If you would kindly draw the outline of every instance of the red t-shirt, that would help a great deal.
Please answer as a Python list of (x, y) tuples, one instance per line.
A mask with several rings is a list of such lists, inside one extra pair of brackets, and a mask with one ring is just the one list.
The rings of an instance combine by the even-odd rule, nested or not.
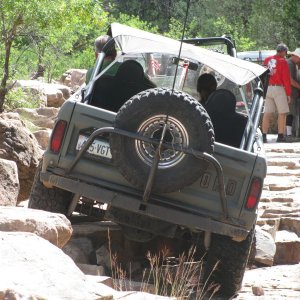
[(267, 66), (270, 71), (270, 74), (269, 85), (283, 85), (285, 89), (287, 97), (291, 95), (291, 83), (289, 69), (287, 61), (283, 58), (276, 54), (272, 56), (268, 57), (264, 60), (264, 65)]

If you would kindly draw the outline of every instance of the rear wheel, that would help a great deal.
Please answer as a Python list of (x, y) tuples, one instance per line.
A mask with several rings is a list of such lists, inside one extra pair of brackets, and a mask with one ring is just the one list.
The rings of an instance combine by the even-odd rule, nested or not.
[(45, 187), (40, 180), (40, 175), (42, 164), (41, 162), (38, 168), (35, 175), (33, 184), (32, 189), (30, 194), (28, 207), (30, 208), (43, 210), (51, 212), (60, 213), (67, 215), (68, 209), (73, 197), (73, 193), (60, 189), (56, 187), (50, 188)]
[(205, 269), (204, 280), (208, 280), (206, 285), (208, 288), (211, 283), (217, 284), (220, 288), (217, 294), (221, 297), (226, 297), (223, 299), (228, 299), (237, 294), (241, 287), (243, 278), (247, 264), (255, 230), (252, 229), (245, 240), (241, 242), (234, 241), (229, 237), (216, 234), (212, 235), (212, 241), (208, 252), (206, 265)]

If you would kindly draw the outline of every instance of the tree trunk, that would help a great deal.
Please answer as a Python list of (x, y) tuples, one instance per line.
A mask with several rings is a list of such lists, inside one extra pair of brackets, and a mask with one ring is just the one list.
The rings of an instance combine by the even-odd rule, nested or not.
[(17, 28), (22, 24), (23, 20), (23, 18), (21, 14), (16, 17), (11, 29), (4, 37), (5, 51), (5, 55), (3, 69), (3, 74), (0, 85), (0, 112), (3, 112), (4, 108), (3, 108), (5, 100), (5, 97), (8, 91), (7, 86), (7, 82), (9, 78), (9, 64), (11, 52), (12, 44), (14, 40), (16, 37)]
[(7, 89), (2, 87), (0, 87), (0, 113), (3, 112), (4, 109), (3, 109), (5, 98), (6, 92), (7, 94)]
[(0, 89), (0, 112), (3, 112), (4, 108), (3, 109), (5, 98), (5, 97), (8, 91), (7, 88), (7, 81), (9, 77), (9, 62), (11, 50), (12, 42), (13, 41), (10, 40), (6, 41), (5, 50), (5, 55), (3, 71), (3, 75), (1, 80)]

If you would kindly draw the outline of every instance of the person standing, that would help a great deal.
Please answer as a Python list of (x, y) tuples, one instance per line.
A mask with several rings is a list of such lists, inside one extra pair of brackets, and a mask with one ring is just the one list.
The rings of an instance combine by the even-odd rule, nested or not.
[[(297, 115), (297, 98), (299, 98), (300, 86), (298, 75), (298, 65), (300, 62), (300, 48), (296, 48), (294, 52), (289, 52), (290, 58), (287, 60), (289, 68), (290, 73), (291, 85), (291, 102), (289, 106), (290, 112), (291, 113), (287, 115), (286, 124), (286, 134), (288, 138), (292, 137), (293, 129), (296, 130), (298, 129), (299, 125), (294, 124), (294, 127), (293, 125), (293, 121), (294, 123)], [(295, 132), (295, 135), (297, 135), (297, 132)]]
[(269, 128), (271, 115), (277, 111), (278, 113), (278, 133), (277, 142), (285, 142), (286, 116), (289, 111), (289, 104), (291, 100), (291, 83), (289, 69), (288, 64), (285, 58), (287, 54), (288, 48), (285, 44), (281, 43), (277, 47), (275, 55), (266, 58), (263, 64), (268, 67), (270, 73), (269, 84), (266, 96), (265, 103), (264, 113), (262, 123), (263, 142), (267, 143), (267, 135)]

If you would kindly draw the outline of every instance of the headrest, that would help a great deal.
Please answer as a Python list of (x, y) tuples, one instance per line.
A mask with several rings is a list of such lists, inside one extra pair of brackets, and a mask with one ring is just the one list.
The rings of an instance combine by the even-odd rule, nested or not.
[(140, 63), (134, 60), (126, 60), (120, 65), (116, 74), (116, 79), (128, 83), (136, 83), (136, 82), (141, 80), (144, 76), (144, 72), (143, 68)]
[(209, 96), (205, 106), (209, 114), (214, 113), (233, 113), (235, 112), (236, 104), (236, 99), (234, 95), (231, 91), (223, 89), (219, 89), (215, 91)]

